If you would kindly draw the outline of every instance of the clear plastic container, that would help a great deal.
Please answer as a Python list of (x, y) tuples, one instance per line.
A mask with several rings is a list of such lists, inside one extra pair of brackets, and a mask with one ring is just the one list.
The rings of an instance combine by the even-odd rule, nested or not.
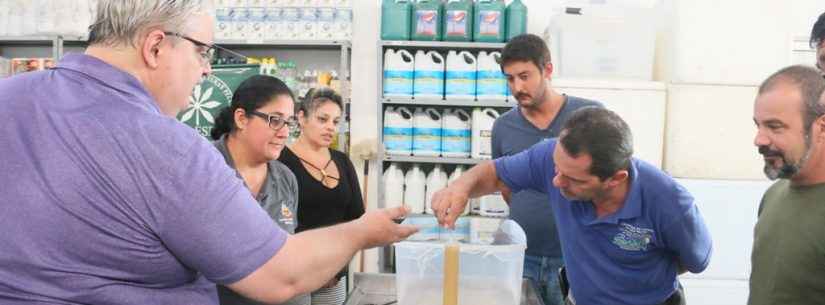
[[(524, 255), (526, 247), (523, 230), (512, 220), (502, 221), (498, 231), (494, 234), (501, 243), (487, 244), (473, 244), (459, 243), (458, 305), (520, 304)], [(444, 251), (447, 241), (406, 241), (395, 244), (396, 272), (396, 288), (399, 305), (441, 304), (443, 289)], [(462, 234), (468, 234), (467, 239), (461, 238), (463, 240), (469, 240), (470, 230), (465, 230)]]

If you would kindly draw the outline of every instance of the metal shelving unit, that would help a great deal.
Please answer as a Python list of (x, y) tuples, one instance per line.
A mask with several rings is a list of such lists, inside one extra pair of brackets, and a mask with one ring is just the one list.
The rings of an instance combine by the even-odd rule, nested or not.
[(403, 48), (407, 49), (414, 48), (441, 49), (451, 49), (474, 50), (501, 50), (505, 45), (505, 43), (493, 43), (471, 42), (461, 42), (439, 41), (379, 41), (379, 47)]
[(381, 102), (386, 105), (399, 105), (422, 106), (441, 106), (464, 107), (483, 107), (506, 108), (512, 107), (516, 105), (515, 103), (505, 101), (493, 100), (455, 100), (445, 99), (447, 100), (439, 99), (415, 99), (393, 98), (383, 98)]
[(85, 45), (86, 41), (86, 37), (72, 36), (0, 36), (0, 56), (9, 57), (45, 57), (47, 53), (43, 52), (43, 48), (51, 48), (51, 56), (56, 61), (60, 59), (64, 53), (64, 45), (76, 46)]
[[(378, 41), (379, 62), (378, 69), (378, 88), (379, 105), (377, 115), (379, 139), (383, 139), (383, 111), (388, 106), (434, 107), (439, 108), (463, 108), (469, 110), (476, 107), (485, 108), (495, 108), (505, 110), (514, 107), (515, 103), (504, 100), (468, 100), (428, 98), (407, 98), (383, 97), (383, 55), (386, 49), (404, 49), (413, 51), (422, 50), (436, 50), (440, 52), (446, 52), (450, 50), (489, 51), (499, 51), (506, 45), (502, 43), (450, 42), (440, 41)], [(383, 144), (378, 149), (379, 166), (377, 168), (379, 177), (383, 177), (383, 171), (390, 162), (423, 164), (429, 166), (435, 164), (445, 165), (449, 167), (453, 165), (474, 165), (485, 160), (466, 158), (432, 157), (387, 155), (384, 151)], [(379, 264), (380, 272), (391, 272), (393, 259), (391, 247), (385, 247), (380, 249)], [(378, 183), (378, 207), (385, 207), (383, 192), (384, 188), (383, 182)]]
[(443, 157), (431, 157), (409, 156), (404, 156), (384, 155), (382, 160), (386, 162), (393, 162), (416, 163), (446, 164), (461, 164), (474, 165), (486, 160), (486, 159), (459, 158)]

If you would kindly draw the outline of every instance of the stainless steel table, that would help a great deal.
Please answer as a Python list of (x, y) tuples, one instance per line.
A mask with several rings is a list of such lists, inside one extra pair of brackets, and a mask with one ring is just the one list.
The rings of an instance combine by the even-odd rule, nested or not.
[[(354, 288), (343, 305), (396, 305), (395, 274), (355, 273), (353, 278)], [(532, 281), (525, 279), (522, 285), (522, 290), (521, 305), (545, 305), (539, 296)], [(441, 305), (439, 304), (419, 304), (422, 305)], [(514, 304), (498, 304), (501, 305), (516, 305)]]

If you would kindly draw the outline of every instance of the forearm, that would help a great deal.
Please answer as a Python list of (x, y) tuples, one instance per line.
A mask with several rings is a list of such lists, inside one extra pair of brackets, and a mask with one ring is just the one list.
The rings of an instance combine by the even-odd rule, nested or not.
[(509, 190), (498, 178), (493, 161), (485, 161), (471, 168), (471, 169), (454, 182), (453, 186), (460, 189), (468, 194), (470, 198), (474, 198), (499, 191), (505, 192), (509, 192)]
[[(367, 245), (366, 235), (356, 222), (349, 222), (343, 224), (304, 232), (291, 236), (275, 256), (262, 267), (240, 282), (229, 286), (247, 297), (269, 303), (278, 303), (289, 299), (296, 295), (313, 291), (325, 284), (347, 265), (356, 252)], [(241, 283), (250, 280), (245, 284)]]

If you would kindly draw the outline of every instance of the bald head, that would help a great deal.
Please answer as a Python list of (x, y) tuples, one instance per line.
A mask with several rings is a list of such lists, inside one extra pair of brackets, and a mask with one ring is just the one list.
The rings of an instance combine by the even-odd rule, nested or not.
[(776, 72), (770, 76), (760, 85), (758, 94), (761, 95), (774, 90), (782, 86), (791, 86), (797, 89), (802, 99), (802, 107), (801, 111), (805, 128), (809, 128), (812, 122), (818, 117), (825, 114), (825, 99), (822, 95), (825, 88), (825, 79), (820, 71), (811, 67), (796, 65), (784, 68)]

